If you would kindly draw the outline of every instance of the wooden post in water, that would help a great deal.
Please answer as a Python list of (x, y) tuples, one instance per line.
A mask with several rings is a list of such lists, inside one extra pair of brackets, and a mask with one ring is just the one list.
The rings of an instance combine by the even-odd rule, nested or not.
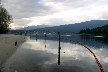
[(36, 35), (36, 41), (37, 39), (37, 33)]
[(58, 65), (60, 65), (60, 51), (61, 47), (60, 46), (60, 32), (58, 32), (59, 39), (59, 43), (58, 52)]
[(17, 45), (17, 41), (15, 41), (15, 47)]

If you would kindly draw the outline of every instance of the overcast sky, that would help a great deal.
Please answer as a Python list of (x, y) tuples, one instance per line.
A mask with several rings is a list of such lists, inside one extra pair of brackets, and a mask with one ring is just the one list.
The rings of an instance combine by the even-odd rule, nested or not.
[(106, 19), (104, 20), (108, 19), (108, 0), (2, 0), (2, 3), (4, 6), (13, 17), (13, 19), (14, 23), (12, 25), (11, 23), (13, 29), (14, 28), (18, 28), (26, 26), (37, 25), (45, 24), (48, 25), (55, 25), (53, 26), (57, 25), (70, 24), (77, 23), (90, 20), (98, 20), (103, 19), (101, 20)]

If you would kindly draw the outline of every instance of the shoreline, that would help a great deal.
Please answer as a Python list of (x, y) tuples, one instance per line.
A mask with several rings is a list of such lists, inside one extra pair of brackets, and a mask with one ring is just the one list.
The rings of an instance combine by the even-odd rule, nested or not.
[[(4, 64), (9, 57), (15, 52), (18, 47), (26, 41), (26, 38), (22, 35), (6, 34), (0, 34), (0, 72), (1, 72), (1, 68), (2, 69)], [(17, 42), (17, 43), (15, 47), (15, 42)]]

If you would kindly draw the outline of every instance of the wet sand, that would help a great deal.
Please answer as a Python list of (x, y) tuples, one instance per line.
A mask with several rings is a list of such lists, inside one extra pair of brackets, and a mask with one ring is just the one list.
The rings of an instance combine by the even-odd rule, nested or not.
[[(4, 34), (0, 34), (0, 72), (1, 72), (1, 67), (2, 69), (4, 62), (5, 64), (6, 59), (10, 57), (19, 45), (23, 43), (25, 41), (24, 36), (20, 35)], [(17, 42), (17, 44), (15, 47), (15, 42)]]

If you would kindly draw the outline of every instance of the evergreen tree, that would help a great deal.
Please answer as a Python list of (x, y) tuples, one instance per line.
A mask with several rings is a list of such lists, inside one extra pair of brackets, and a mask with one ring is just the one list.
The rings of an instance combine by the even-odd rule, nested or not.
[(9, 30), (9, 24), (12, 23), (12, 17), (8, 12), (3, 6), (1, 3), (1, 0), (0, 1), (0, 34), (7, 33)]

